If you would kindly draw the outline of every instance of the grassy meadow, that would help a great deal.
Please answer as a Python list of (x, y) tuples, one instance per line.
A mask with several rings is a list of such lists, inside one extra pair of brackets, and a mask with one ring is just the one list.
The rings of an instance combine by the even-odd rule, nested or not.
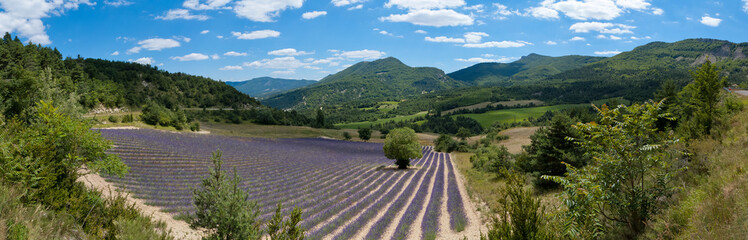
[(522, 121), (531, 117), (536, 118), (541, 116), (548, 111), (556, 111), (568, 108), (588, 106), (590, 104), (566, 104), (562, 105), (544, 106), (538, 107), (526, 108), (506, 109), (491, 111), (485, 113), (475, 114), (464, 114), (454, 115), (454, 117), (461, 116), (473, 118), (481, 124), (485, 128), (490, 127), (494, 122), (509, 123), (518, 121)]

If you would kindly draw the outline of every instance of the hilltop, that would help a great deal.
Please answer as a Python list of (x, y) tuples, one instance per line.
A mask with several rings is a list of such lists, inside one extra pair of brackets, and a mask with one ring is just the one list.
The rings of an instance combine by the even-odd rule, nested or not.
[(324, 78), (315, 84), (274, 96), (263, 101), (268, 106), (285, 109), (299, 109), (346, 104), (394, 100), (397, 101), (431, 92), (467, 86), (467, 84), (453, 79), (437, 68), (423, 67), (409, 67), (396, 58), (390, 57), (370, 62), (361, 62), (353, 65), (337, 73)]
[(287, 79), (267, 77), (260, 77), (249, 80), (237, 82), (227, 82), (225, 83), (235, 88), (241, 92), (253, 97), (260, 99), (266, 98), (285, 91), (303, 87), (316, 83), (318, 82), (314, 80), (305, 80)]
[(556, 57), (545, 56), (533, 53), (518, 60), (510, 63), (479, 63), (469, 67), (447, 74), (453, 78), (474, 85), (495, 85), (508, 86), (517, 83), (530, 83), (566, 71), (579, 68), (585, 65), (606, 59), (603, 57), (579, 56), (575, 55)]

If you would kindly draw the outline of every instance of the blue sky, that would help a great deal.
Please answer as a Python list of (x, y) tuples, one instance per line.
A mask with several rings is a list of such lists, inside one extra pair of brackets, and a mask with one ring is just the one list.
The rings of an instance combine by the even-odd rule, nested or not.
[(482, 61), (509, 62), (531, 53), (554, 56), (574, 54), (580, 55), (609, 56), (654, 41), (672, 42), (688, 38), (713, 38), (739, 42), (748, 42), (748, 0), (717, 1), (597, 0), (539, 0), (517, 1), (431, 0), (184, 0), (174, 1), (104, 0), (0, 0), (0, 32), (10, 32), (24, 40), (58, 48), (66, 56), (78, 56), (136, 62), (153, 65), (172, 72), (183, 72), (225, 81), (240, 81), (262, 76), (317, 80), (357, 62), (392, 56), (411, 66), (430, 66), (442, 69), (448, 73)]

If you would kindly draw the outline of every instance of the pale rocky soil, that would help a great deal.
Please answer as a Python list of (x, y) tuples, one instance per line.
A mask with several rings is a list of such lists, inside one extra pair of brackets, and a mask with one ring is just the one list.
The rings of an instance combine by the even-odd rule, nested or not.
[[(171, 233), (176, 239), (195, 240), (201, 239), (201, 235), (199, 231), (190, 228), (190, 226), (185, 221), (175, 220), (171, 214), (162, 212), (160, 208), (146, 205), (144, 200), (134, 198), (127, 193), (123, 193), (118, 189), (99, 175), (98, 174), (88, 173), (79, 178), (78, 181), (84, 183), (88, 188), (99, 190), (102, 194), (103, 197), (112, 197), (120, 194), (124, 194), (126, 196), (128, 204), (132, 204), (146, 216), (150, 216), (152, 220), (157, 222), (159, 221), (164, 222)], [(84, 169), (82, 173), (86, 172)]]

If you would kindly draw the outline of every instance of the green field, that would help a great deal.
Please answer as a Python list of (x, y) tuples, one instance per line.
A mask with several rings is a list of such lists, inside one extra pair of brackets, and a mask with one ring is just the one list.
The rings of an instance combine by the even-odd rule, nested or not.
[(368, 127), (374, 124), (386, 123), (387, 122), (392, 121), (396, 121), (395, 122), (408, 120), (420, 117), (426, 116), (427, 112), (423, 111), (425, 112), (421, 112), (411, 115), (403, 116), (399, 116), (391, 118), (379, 119), (375, 121), (354, 122), (352, 123), (335, 124), (336, 127), (339, 127), (345, 129), (358, 129), (364, 127)]
[(485, 128), (489, 127), (496, 122), (509, 123), (517, 121), (522, 121), (530, 117), (536, 118), (542, 116), (547, 111), (555, 111), (568, 108), (589, 106), (589, 104), (567, 104), (563, 105), (557, 105), (527, 108), (507, 109), (497, 110), (479, 114), (464, 114), (454, 115), (454, 117), (463, 116), (472, 118), (476, 120)]

